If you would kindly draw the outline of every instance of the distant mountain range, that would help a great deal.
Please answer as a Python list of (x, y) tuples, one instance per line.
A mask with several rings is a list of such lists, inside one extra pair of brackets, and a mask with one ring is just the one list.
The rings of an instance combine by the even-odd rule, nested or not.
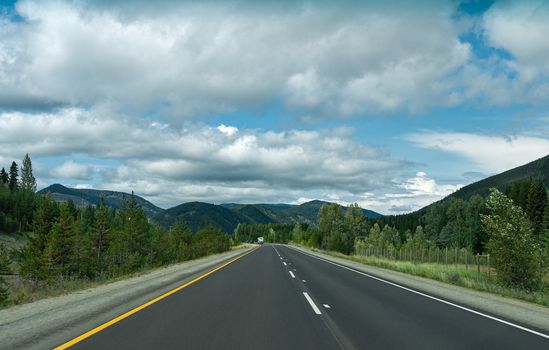
[[(138, 204), (142, 206), (146, 214), (150, 219), (167, 227), (171, 226), (177, 221), (179, 217), (183, 217), (193, 232), (206, 225), (211, 224), (227, 232), (232, 232), (239, 223), (286, 223), (303, 222), (315, 224), (320, 207), (327, 202), (315, 200), (300, 205), (282, 204), (240, 204), (230, 203), (218, 205), (199, 202), (189, 202), (167, 209), (163, 209), (136, 195), (135, 197)], [(512, 183), (533, 178), (541, 180), (549, 188), (549, 155), (530, 163), (484, 179), (464, 187), (442, 200), (454, 197), (467, 199), (475, 194), (486, 195), (490, 188), (494, 187), (504, 191)], [(41, 193), (49, 192), (55, 201), (67, 201), (71, 200), (78, 206), (82, 207), (99, 204), (102, 197), (106, 205), (115, 208), (121, 208), (124, 201), (128, 201), (131, 195), (127, 193), (101, 190), (68, 188), (59, 184), (54, 184), (40, 191)], [(373, 219), (382, 217), (382, 215), (371, 210), (363, 209), (365, 216)], [(424, 211), (428, 206), (418, 211)]]
[[(240, 204), (230, 203), (218, 205), (200, 202), (189, 202), (167, 209), (160, 208), (139, 196), (135, 195), (136, 202), (142, 206), (147, 216), (152, 220), (166, 227), (172, 226), (180, 217), (184, 218), (188, 226), (194, 231), (208, 224), (215, 226), (226, 232), (232, 232), (239, 223), (286, 223), (303, 222), (315, 224), (320, 207), (327, 202), (316, 200), (299, 205), (283, 204)], [(129, 200), (131, 196), (129, 193), (102, 190), (69, 188), (59, 184), (54, 184), (38, 192), (43, 193), (50, 193), (53, 199), (58, 202), (71, 201), (78, 207), (86, 207), (90, 205), (98, 205), (102, 199), (107, 206), (118, 209), (122, 207), (124, 202)], [(377, 218), (383, 215), (363, 208), (364, 215), (370, 218)]]

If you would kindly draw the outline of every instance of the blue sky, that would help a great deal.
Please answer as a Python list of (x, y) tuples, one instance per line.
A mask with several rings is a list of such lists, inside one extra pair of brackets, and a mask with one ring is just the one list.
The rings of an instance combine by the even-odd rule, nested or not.
[(541, 1), (501, 1), (343, 2), (336, 4), (318, 1), (266, 4), (247, 1), (206, 2), (88, 1), (31, 1), (0, 1), (0, 165), (4, 167), (30, 153), (41, 188), (55, 182), (70, 186), (133, 191), (164, 208), (191, 200), (214, 202), (301, 202), (315, 198), (359, 205), (387, 214), (416, 210), (469, 183), (549, 154), (549, 31), (549, 5)]

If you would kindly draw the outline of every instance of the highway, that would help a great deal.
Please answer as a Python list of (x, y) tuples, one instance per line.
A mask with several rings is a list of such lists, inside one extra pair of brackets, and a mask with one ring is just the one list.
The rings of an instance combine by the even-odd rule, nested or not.
[(474, 312), (375, 278), (301, 252), (287, 246), (266, 244), (163, 297), (65, 344), (60, 348), (83, 349), (391, 349), (397, 348), (416, 349), (549, 349), (549, 339), (533, 332)]

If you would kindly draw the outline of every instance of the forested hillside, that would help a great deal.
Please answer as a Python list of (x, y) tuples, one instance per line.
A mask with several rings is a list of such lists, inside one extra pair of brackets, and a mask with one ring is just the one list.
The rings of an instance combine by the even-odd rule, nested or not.
[[(106, 279), (153, 267), (195, 258), (228, 250), (232, 243), (229, 236), (212, 226), (197, 227), (194, 235), (183, 220), (172, 223), (170, 230), (150, 221), (133, 193), (129, 196), (128, 200), (122, 199), (121, 207), (117, 209), (108, 206), (101, 199), (97, 205), (79, 208), (71, 201), (53, 201), (49, 193), (35, 193), (36, 182), (32, 173), (32, 164), (28, 156), (24, 159), (20, 177), (16, 162), (11, 164), (9, 175), (2, 168), (0, 186), (0, 230), (4, 235), (24, 235), (28, 238), (22, 248), (9, 251), (0, 242), (0, 305), (9, 301), (10, 289), (17, 285), (18, 290), (12, 292), (19, 300), (24, 299), (25, 291), (52, 288), (67, 281)], [(3, 275), (13, 276), (13, 286), (8, 285)]]
[[(483, 251), (487, 238), (481, 227), (480, 214), (487, 212), (483, 201), (489, 192), (489, 188), (496, 188), (503, 192), (525, 211), (531, 219), (538, 223), (537, 227), (539, 232), (539, 222), (543, 220), (544, 214), (539, 212), (535, 213), (536, 201), (542, 203), (544, 198), (541, 194), (546, 190), (549, 183), (549, 155), (524, 165), (466, 186), (445, 198), (413, 213), (393, 216), (384, 216), (377, 221), (381, 227), (388, 225), (399, 230), (402, 239), (404, 238), (406, 229), (412, 231), (420, 225), (424, 228), (427, 238), (440, 246), (470, 246), (477, 252)], [(532, 194), (538, 192), (537, 197)]]
[[(102, 202), (107, 206), (114, 209), (119, 209), (130, 200), (131, 194), (120, 192), (103, 190), (87, 189), (77, 189), (69, 188), (60, 184), (53, 184), (39, 191), (39, 193), (50, 193), (52, 199), (58, 202), (67, 202), (72, 201), (74, 205), (80, 208), (85, 208), (89, 206), (97, 206)], [(138, 205), (142, 208), (147, 216), (151, 217), (158, 214), (164, 210), (156, 206), (150, 202), (139, 196), (134, 195), (134, 199)]]
[(211, 225), (218, 228), (227, 233), (232, 233), (234, 229), (240, 223), (248, 222), (249, 219), (221, 206), (199, 202), (188, 202), (166, 210), (153, 217), (154, 220), (166, 227), (169, 227), (179, 220), (184, 220), (189, 227), (194, 231), (206, 225)]
[(479, 195), (484, 196), (488, 195), (490, 188), (496, 188), (501, 191), (506, 191), (511, 184), (522, 182), (522, 183), (527, 182), (531, 179), (535, 179), (543, 184), (547, 189), (549, 186), (549, 155), (527, 164), (484, 179), (464, 187), (449, 196), (448, 198), (456, 198), (467, 199), (474, 195)]

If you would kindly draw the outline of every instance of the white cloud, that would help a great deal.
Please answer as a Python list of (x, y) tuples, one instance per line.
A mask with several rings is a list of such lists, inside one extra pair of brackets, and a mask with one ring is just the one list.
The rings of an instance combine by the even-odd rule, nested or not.
[(88, 180), (92, 178), (93, 174), (93, 169), (89, 165), (76, 163), (72, 160), (68, 160), (59, 166), (51, 170), (50, 174), (52, 177), (64, 179), (69, 179)]
[(73, 188), (80, 189), (93, 189), (93, 185), (92, 184), (84, 183), (81, 183), (74, 185)]
[(549, 73), (549, 63), (547, 59), (549, 55), (549, 20), (549, 4), (544, 1), (522, 1), (508, 2), (496, 2), (487, 12), (484, 16), (485, 35), (492, 46), (506, 50), (517, 60), (508, 63), (518, 69), (523, 77), (528, 80), (538, 79), (540, 73)]
[(547, 19), (549, 15), (549, 5), (543, 1), (496, 1), (484, 14), (479, 20), (476, 28), (480, 35), (479, 39), (484, 41), (485, 51), (489, 51), (489, 57), (475, 59), (465, 65), (452, 83), (457, 104), (469, 101), (478, 101), (485, 105), (506, 106), (516, 104), (526, 104), (546, 106), (549, 96), (549, 64), (546, 58), (549, 54), (549, 43), (546, 39), (549, 35), (549, 25)]
[(170, 7), (160, 5), (154, 12), (147, 5), (137, 4), (129, 10), (123, 4), (102, 6), (93, 2), (38, 1), (26, 0), (15, 6), (23, 21), (11, 22), (5, 17), (0, 26), (0, 105), (27, 106), (66, 104), (76, 106), (101, 104), (119, 110), (143, 113), (153, 110), (165, 117), (195, 116), (265, 104), (280, 98), (292, 109), (343, 115), (367, 111), (406, 110), (445, 104), (431, 96), (443, 97), (446, 92), (440, 82), (470, 58), (470, 46), (457, 38), (463, 28), (452, 20), (455, 4), (432, 2), (425, 6), (401, 4), (400, 8), (381, 4), (348, 4), (338, 7), (327, 4), (301, 3), (285, 6), (204, 3), (172, 3)]
[(95, 174), (93, 187), (129, 192), (133, 190), (160, 206), (166, 207), (193, 200), (212, 202), (276, 202), (297, 203), (313, 198), (345, 204), (357, 202), (365, 207), (384, 213), (399, 213), (419, 208), (443, 197), (460, 187), (456, 184), (440, 184), (421, 171), (402, 180), (393, 180), (407, 171), (409, 163), (391, 159), (383, 149), (367, 146), (354, 140), (352, 130), (348, 128), (337, 128), (329, 130), (294, 130), (279, 132), (248, 129), (237, 130), (231, 126), (213, 127), (194, 123), (178, 128), (159, 123), (141, 123), (105, 115), (102, 111), (71, 108), (52, 113), (34, 113), (8, 112), (0, 113), (0, 127), (7, 137), (0, 139), (0, 149), (9, 154), (17, 154), (22, 150), (28, 151), (33, 158), (50, 157), (73, 155), (84, 156), (95, 164), (96, 172), (82, 164), (68, 161), (43, 176), (52, 176), (74, 180), (88, 180)]
[[(177, 128), (158, 123), (142, 123), (105, 115), (102, 110), (70, 108), (48, 113), (0, 112), (0, 127), (6, 136), (0, 139), (0, 147), (3, 153), (19, 155), (22, 149), (33, 157), (84, 156), (91, 160), (102, 179), (97, 187), (131, 190), (160, 197), (160, 202), (167, 203), (179, 196), (208, 199), (223, 198), (230, 200), (253, 197), (258, 201), (267, 201), (269, 194), (274, 201), (278, 198), (275, 194), (285, 192), (284, 199), (308, 197), (309, 192), (316, 193), (326, 199), (339, 191), (350, 193), (367, 191), (390, 183), (390, 173), (405, 166), (405, 162), (390, 159), (384, 150), (368, 146), (354, 140), (350, 128), (338, 128), (331, 130), (294, 130), (279, 132), (249, 129), (239, 130), (230, 126), (214, 127), (193, 123)], [(69, 160), (46, 175), (58, 178), (90, 179), (94, 173), (91, 167)], [(115, 165), (108, 165), (111, 160), (117, 161)], [(288, 198), (290, 193), (297, 196)]]
[(237, 128), (233, 126), (227, 126), (223, 124), (222, 124), (218, 126), (217, 129), (228, 136), (231, 136), (238, 132), (238, 128)]
[(498, 173), (527, 163), (534, 160), (545, 156), (549, 154), (549, 139), (540, 137), (536, 137), (525, 135), (501, 136), (493, 136), (468, 133), (442, 132), (426, 132), (406, 135), (406, 138), (417, 146), (422, 148), (438, 150), (464, 157), (474, 162), (479, 169), (487, 173)]
[(424, 172), (417, 172), (414, 177), (408, 178), (403, 181), (395, 181), (395, 192), (381, 193), (379, 192), (375, 195), (371, 193), (364, 193), (358, 203), (364, 207), (384, 213), (397, 214), (414, 211), (443, 198), (456, 191), (464, 185), (460, 184), (440, 184), (430, 177)]

